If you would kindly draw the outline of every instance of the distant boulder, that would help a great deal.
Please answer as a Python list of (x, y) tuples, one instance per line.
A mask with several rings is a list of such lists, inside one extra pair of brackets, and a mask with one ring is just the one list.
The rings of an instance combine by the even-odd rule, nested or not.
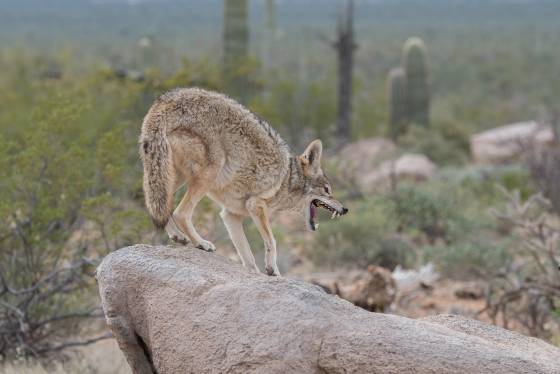
[(517, 160), (529, 146), (535, 146), (540, 147), (549, 145), (554, 142), (554, 134), (552, 128), (547, 125), (540, 124), (534, 121), (516, 123), (496, 128), (472, 135), (470, 139), (470, 145), (472, 157), (475, 163), (484, 164), (498, 164), (511, 162)]
[(397, 157), (397, 149), (394, 143), (388, 139), (380, 138), (371, 138), (352, 143), (343, 148), (338, 157), (342, 171), (349, 178), (353, 179), (364, 191), (369, 191), (389, 188), (394, 181), (408, 180), (415, 181), (424, 181), (432, 177), (435, 173), (437, 169), (436, 165), (427, 157), (421, 154), (409, 153)]
[(393, 181), (400, 181), (404, 180), (415, 181), (423, 181), (427, 180), (433, 176), (437, 169), (436, 165), (427, 157), (421, 154), (411, 154), (405, 154), (394, 160), (385, 161), (376, 169), (364, 176), (363, 183), (371, 189), (388, 188)]
[(343, 167), (344, 171), (350, 172), (358, 177), (366, 174), (377, 168), (381, 162), (392, 156), (395, 152), (397, 148), (391, 140), (384, 138), (371, 138), (361, 140), (348, 144), (339, 152), (338, 159)]

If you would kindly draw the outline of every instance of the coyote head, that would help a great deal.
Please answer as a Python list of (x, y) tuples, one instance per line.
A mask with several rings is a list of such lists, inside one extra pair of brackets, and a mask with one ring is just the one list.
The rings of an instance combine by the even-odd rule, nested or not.
[(303, 178), (303, 197), (299, 205), (303, 211), (305, 217), (306, 225), (309, 230), (314, 231), (319, 227), (316, 222), (317, 212), (317, 208), (324, 208), (332, 213), (331, 219), (347, 213), (348, 209), (343, 206), (341, 202), (333, 198), (331, 185), (328, 179), (321, 169), (322, 144), (320, 140), (315, 140), (309, 144), (305, 151), (297, 158), (300, 165)]

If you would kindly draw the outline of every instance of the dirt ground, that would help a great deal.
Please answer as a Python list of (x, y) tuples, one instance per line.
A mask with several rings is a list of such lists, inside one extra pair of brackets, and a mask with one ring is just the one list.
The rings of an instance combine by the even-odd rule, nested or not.
[(485, 313), (479, 315), (479, 311), (483, 310), (485, 306), (485, 302), (482, 285), (472, 282), (453, 281), (448, 279), (441, 279), (428, 286), (419, 288), (399, 297), (392, 308), (390, 312), (412, 318), (419, 318), (439, 314), (456, 314), (465, 316), (487, 322), (491, 322), (487, 317)]

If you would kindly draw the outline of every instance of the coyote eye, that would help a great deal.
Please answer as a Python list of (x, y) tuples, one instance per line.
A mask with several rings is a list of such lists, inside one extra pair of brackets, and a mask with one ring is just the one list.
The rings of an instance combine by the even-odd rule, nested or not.
[(329, 196), (331, 193), (330, 188), (327, 184), (324, 188), (324, 190)]

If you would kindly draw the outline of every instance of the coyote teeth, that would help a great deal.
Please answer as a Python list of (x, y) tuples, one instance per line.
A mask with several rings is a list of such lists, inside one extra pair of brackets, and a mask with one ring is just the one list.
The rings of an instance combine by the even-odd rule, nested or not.
[(334, 211), (333, 212), (331, 216), (331, 219), (335, 218), (337, 213), (338, 212)]

